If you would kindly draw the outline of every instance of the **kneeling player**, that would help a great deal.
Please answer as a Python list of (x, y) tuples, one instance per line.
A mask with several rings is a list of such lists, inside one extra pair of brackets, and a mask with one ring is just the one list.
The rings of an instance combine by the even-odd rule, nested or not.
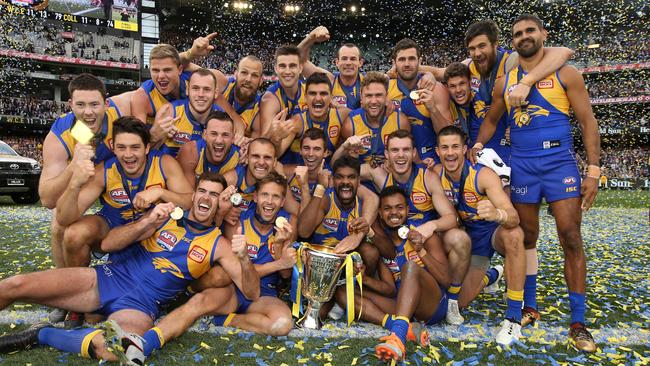
[[(356, 293), (355, 302), (363, 303), (362, 319), (380, 325), (391, 331), (391, 335), (381, 338), (383, 342), (376, 347), (376, 352), (379, 357), (385, 359), (404, 359), (406, 339), (415, 340), (424, 346), (428, 345), (428, 332), (419, 323), (409, 324), (412, 318), (423, 321), (428, 325), (438, 323), (445, 319), (447, 308), (447, 296), (444, 287), (448, 282), (448, 268), (447, 257), (440, 240), (435, 241), (429, 240), (425, 241), (421, 233), (414, 229), (405, 232), (409, 208), (407, 196), (402, 188), (395, 186), (389, 186), (380, 191), (380, 204), (379, 211), (380, 223), (393, 243), (397, 254), (394, 259), (383, 258), (378, 267), (379, 279), (364, 275), (363, 282), (367, 290), (363, 292), (363, 299)], [(337, 299), (341, 304), (346, 302), (345, 291), (338, 290)], [(360, 303), (354, 309), (360, 309)]]
[[(94, 268), (64, 268), (18, 275), (0, 281), (0, 310), (17, 301), (27, 301), (77, 312), (95, 312), (108, 317), (107, 330), (121, 329), (141, 335), (151, 328), (159, 312), (159, 306), (171, 300), (193, 280), (207, 272), (213, 264), (219, 263), (248, 299), (256, 299), (259, 295), (259, 277), (247, 255), (245, 243), (237, 241), (233, 247), (217, 227), (212, 225), (220, 192), (224, 190), (225, 180), (220, 175), (206, 174), (201, 177), (192, 198), (192, 208), (179, 220), (170, 219), (170, 215), (174, 208), (174, 203), (159, 204), (137, 221), (111, 230), (101, 246), (104, 251), (111, 252), (111, 262)], [(23, 332), (0, 337), (0, 352), (10, 352), (35, 345), (48, 345), (63, 351), (109, 360), (117, 360), (109, 351), (118, 349), (117, 344), (105, 345), (103, 331), (95, 328), (82, 328), (70, 330), (40, 325)], [(120, 333), (106, 339), (120, 339), (127, 334)]]
[[(467, 150), (466, 135), (459, 127), (449, 126), (440, 130), (436, 150), (441, 159), (443, 168), (440, 174), (442, 185), (449, 199), (453, 202), (466, 229), (472, 240), (472, 263), (463, 283), (459, 298), (459, 304), (463, 307), (468, 305), (489, 282), (490, 270), (486, 275), (486, 269), (495, 250), (505, 257), (505, 274), (507, 285), (507, 308), (505, 318), (496, 336), (496, 343), (509, 345), (521, 336), (521, 312), (526, 264), (523, 242), (523, 232), (519, 226), (519, 217), (502, 186), (499, 176), (491, 170), (479, 164), (472, 165), (465, 157)], [(492, 273), (493, 281), (496, 274)]]

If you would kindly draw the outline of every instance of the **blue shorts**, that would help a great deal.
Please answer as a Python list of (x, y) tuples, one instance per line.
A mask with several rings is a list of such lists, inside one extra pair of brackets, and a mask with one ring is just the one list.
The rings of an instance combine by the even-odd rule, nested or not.
[(570, 198), (581, 197), (581, 176), (572, 149), (566, 149), (552, 155), (540, 157), (511, 157), (511, 198), (513, 203), (523, 203), (532, 204), (541, 203), (543, 197), (548, 202), (552, 202)]
[(445, 319), (447, 313), (448, 303), (447, 290), (441, 287), (440, 289), (442, 297), (439, 302), (438, 306), (436, 310), (429, 320), (424, 324), (428, 325), (433, 325), (439, 323)]
[(493, 240), (495, 232), (499, 225), (492, 223), (484, 225), (486, 226), (472, 227), (470, 228), (466, 227), (466, 232), (470, 237), (471, 241), (472, 255), (482, 256), (491, 258), (495, 252), (493, 245)]
[[(247, 299), (244, 295), (239, 289), (240, 288), (235, 287), (235, 295), (237, 298), (238, 306), (234, 313), (238, 314), (242, 314), (246, 313), (253, 301)], [(223, 326), (224, 323), (228, 315), (217, 315), (212, 318), (212, 323), (217, 326)], [(269, 291), (265, 291), (263, 287), (260, 293), (260, 297), (265, 296), (277, 297), (277, 292)]]
[(109, 226), (109, 230), (122, 225), (126, 224), (126, 222), (121, 218), (116, 218), (112, 215), (102, 209), (101, 210), (93, 214), (104, 219), (108, 225)]
[(154, 320), (159, 316), (159, 303), (146, 293), (143, 287), (138, 284), (122, 267), (113, 263), (109, 263), (94, 267), (97, 277), (97, 286), (99, 294), (100, 308), (95, 312), (107, 317), (112, 314), (120, 310), (128, 309), (141, 311), (149, 316)]

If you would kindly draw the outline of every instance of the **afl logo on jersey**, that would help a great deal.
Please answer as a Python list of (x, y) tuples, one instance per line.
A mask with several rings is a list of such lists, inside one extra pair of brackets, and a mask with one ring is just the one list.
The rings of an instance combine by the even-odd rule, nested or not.
[(295, 199), (300, 202), (301, 198), (301, 191), (300, 187), (291, 185), (290, 188), (292, 194)]
[(364, 149), (369, 150), (371, 149), (372, 145), (372, 138), (371, 136), (367, 136), (361, 139), (361, 144)]
[(463, 195), (465, 201), (470, 204), (478, 202), (479, 200), (477, 196), (474, 192), (465, 192)]
[(338, 137), (340, 131), (339, 126), (330, 126), (328, 129), (328, 134), (330, 138), (333, 138)]
[(480, 79), (476, 77), (472, 77), (471, 80), (471, 89), (475, 92), (477, 92), (480, 87), (481, 81)]
[(256, 246), (252, 244), (247, 244), (247, 252), (251, 260), (257, 259), (258, 255), (259, 248)]
[(200, 263), (202, 263), (207, 255), (207, 251), (201, 247), (195, 246), (194, 245), (188, 254), (188, 258), (195, 262)]
[(130, 201), (128, 196), (123, 188), (116, 188), (118, 189), (110, 190), (109, 194), (112, 200), (119, 204), (125, 205), (130, 204)]
[(338, 96), (333, 96), (332, 98), (335, 104), (339, 106), (345, 106), (347, 103), (347, 98), (348, 97), (344, 96), (336, 95)]
[(411, 200), (413, 203), (414, 204), (418, 204), (425, 203), (427, 199), (427, 197), (424, 193), (420, 192), (412, 192), (411, 195)]
[(394, 106), (399, 108), (401, 105), (401, 100), (396, 99), (392, 99), (392, 102)]
[(174, 142), (178, 144), (184, 144), (190, 141), (191, 141), (191, 136), (189, 133), (183, 132), (178, 132), (174, 135), (173, 140)]
[(177, 237), (171, 232), (166, 230), (162, 230), (164, 231), (161, 231), (156, 241), (157, 244), (162, 248), (168, 251), (171, 251), (174, 247), (177, 242)]
[(324, 220), (323, 218), (322, 224), (327, 230), (332, 231), (336, 231), (338, 230), (339, 222), (337, 219), (333, 218), (325, 218)]

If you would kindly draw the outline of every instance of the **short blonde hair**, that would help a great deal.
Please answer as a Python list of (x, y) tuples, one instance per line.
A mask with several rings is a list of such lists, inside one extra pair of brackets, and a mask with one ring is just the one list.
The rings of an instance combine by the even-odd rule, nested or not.
[(176, 62), (177, 66), (181, 66), (181, 61), (179, 53), (176, 48), (171, 45), (167, 44), (158, 44), (152, 48), (150, 53), (149, 60), (157, 59), (172, 58)]

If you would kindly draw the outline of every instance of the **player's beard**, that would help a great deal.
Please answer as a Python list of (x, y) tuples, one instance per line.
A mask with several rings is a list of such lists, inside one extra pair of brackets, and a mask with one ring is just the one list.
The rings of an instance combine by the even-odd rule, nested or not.
[[(520, 57), (529, 58), (535, 55), (543, 46), (542, 42), (537, 40), (533, 38), (528, 38), (521, 41), (517, 44), (515, 48)], [(523, 46), (526, 44), (530, 44), (531, 41), (533, 44), (526, 48)]]
[(235, 93), (236, 98), (241, 101), (245, 104), (253, 100), (253, 99), (255, 95), (255, 91), (253, 91), (249, 93), (244, 93), (241, 88), (240, 88), (236, 86), (234, 91)]

